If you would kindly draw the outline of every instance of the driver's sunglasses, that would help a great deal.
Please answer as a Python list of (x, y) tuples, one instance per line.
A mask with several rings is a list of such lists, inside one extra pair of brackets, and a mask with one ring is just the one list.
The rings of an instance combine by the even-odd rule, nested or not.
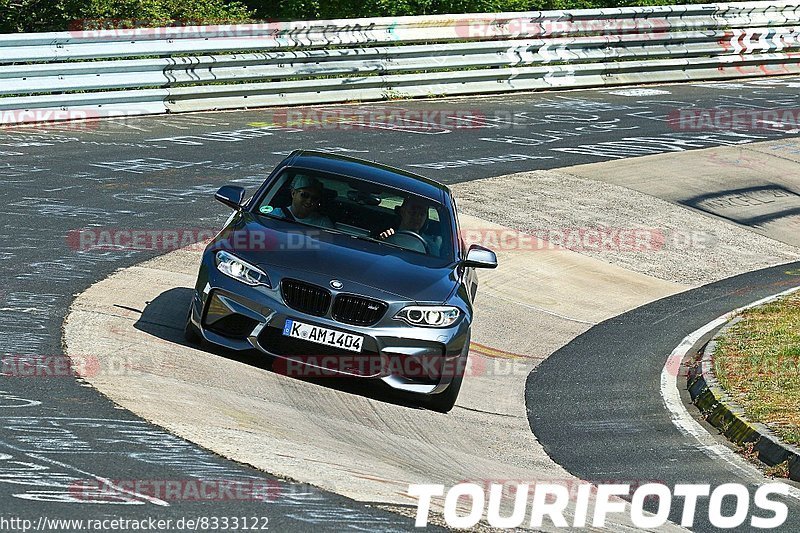
[(321, 197), (318, 195), (314, 195), (306, 191), (300, 191), (300, 195), (303, 200), (307, 200), (311, 199), (312, 201), (313, 202), (319, 204), (320, 202)]

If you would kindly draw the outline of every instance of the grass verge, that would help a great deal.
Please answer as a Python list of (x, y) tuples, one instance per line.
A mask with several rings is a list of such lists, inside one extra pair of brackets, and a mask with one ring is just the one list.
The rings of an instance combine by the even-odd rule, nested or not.
[(800, 291), (778, 301), (745, 311), (741, 316), (742, 320), (730, 328), (719, 341), (714, 357), (714, 368), (719, 383), (745, 411), (749, 421), (763, 423), (771, 429), (785, 442), (800, 446)]

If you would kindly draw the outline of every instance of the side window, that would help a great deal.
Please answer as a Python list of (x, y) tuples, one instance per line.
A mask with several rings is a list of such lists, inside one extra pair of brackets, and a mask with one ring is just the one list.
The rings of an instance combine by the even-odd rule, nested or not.
[(394, 212), (398, 207), (399, 208), (403, 201), (403, 197), (396, 195), (392, 194), (383, 196), (380, 201), (380, 206)]
[(290, 184), (293, 177), (290, 172), (283, 172), (262, 198), (257, 208), (260, 213), (265, 214), (269, 214), (277, 208), (283, 208), (291, 204)]

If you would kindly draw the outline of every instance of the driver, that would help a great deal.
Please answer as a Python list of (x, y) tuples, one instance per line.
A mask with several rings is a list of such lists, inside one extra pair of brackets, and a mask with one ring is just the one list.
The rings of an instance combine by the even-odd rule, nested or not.
[[(434, 236), (421, 232), (428, 221), (429, 205), (419, 197), (407, 196), (398, 210), (400, 220), (396, 228), (390, 228), (380, 233), (378, 238), (418, 251), (439, 257), (442, 241), (441, 236)], [(421, 237), (425, 243), (424, 249), (421, 241), (410, 235), (401, 233), (405, 231), (413, 233)]]
[(278, 208), (273, 211), (274, 215), (285, 218), (291, 218), (303, 223), (325, 228), (333, 228), (334, 224), (329, 217), (319, 213), (323, 192), (323, 185), (318, 179), (309, 176), (299, 175), (293, 181), (291, 189), (292, 204), (285, 208)]

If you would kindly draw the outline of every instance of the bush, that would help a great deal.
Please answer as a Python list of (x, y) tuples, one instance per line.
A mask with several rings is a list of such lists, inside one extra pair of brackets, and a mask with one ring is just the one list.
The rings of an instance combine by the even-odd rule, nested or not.
[(668, 5), (676, 3), (705, 3), (706, 0), (687, 0), (680, 2), (673, 0), (359, 0), (243, 0), (261, 18), (275, 18), (283, 20), (326, 19), (361, 17), (417, 15), (431, 14), (529, 11), (542, 10), (611, 7), (643, 5)]
[(146, 22), (168, 24), (177, 20), (194, 20), (228, 22), (247, 20), (255, 16), (243, 3), (221, 0), (145, 0), (0, 0), (0, 32), (63, 31), (83, 22), (100, 19), (129, 20), (141, 26)]

